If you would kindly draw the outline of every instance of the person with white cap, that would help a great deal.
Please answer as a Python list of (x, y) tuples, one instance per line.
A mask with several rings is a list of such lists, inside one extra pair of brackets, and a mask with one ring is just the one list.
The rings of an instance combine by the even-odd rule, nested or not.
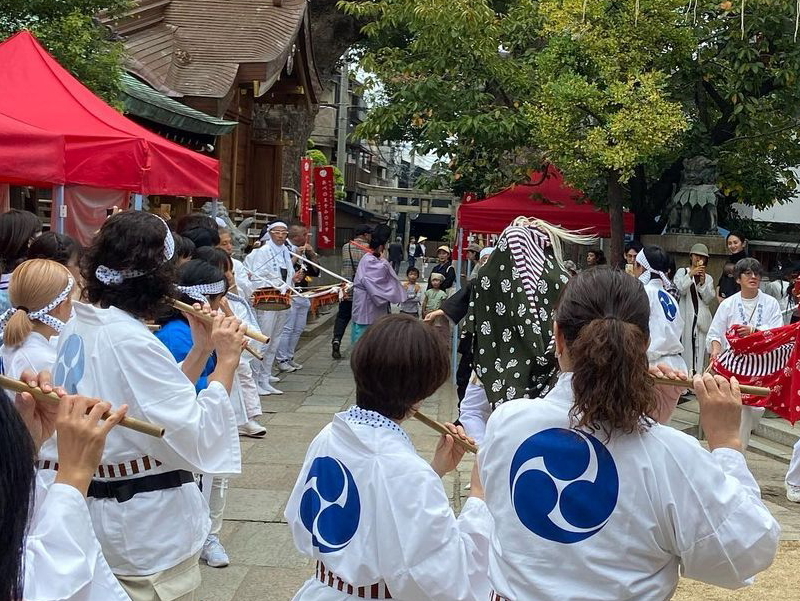
[(714, 280), (706, 271), (709, 255), (708, 248), (703, 243), (697, 243), (690, 248), (690, 268), (680, 268), (676, 273), (674, 282), (680, 294), (679, 308), (684, 320), (682, 340), (684, 348), (683, 357), (687, 367), (695, 373), (703, 373), (705, 366), (706, 348), (706, 335), (711, 324), (712, 317), (709, 304), (714, 300), (715, 294)]
[[(295, 273), (292, 258), (286, 243), (289, 231), (286, 223), (282, 221), (274, 221), (266, 226), (266, 232), (261, 236), (262, 245), (247, 256), (243, 264), (248, 271), (254, 288), (271, 287), (285, 293), (289, 288)], [(276, 311), (256, 311), (256, 315), (261, 331), (271, 339), (263, 352), (264, 358), (258, 365), (260, 371), (255, 375), (260, 395), (279, 395), (284, 393), (271, 385), (278, 380), (271, 375), (280, 343), (282, 331), (290, 315), (290, 310), (278, 310)]]
[[(684, 321), (677, 302), (669, 292), (673, 285), (666, 274), (670, 263), (670, 256), (659, 246), (646, 246), (637, 254), (634, 264), (633, 274), (643, 283), (650, 304), (648, 360), (651, 366), (665, 364), (677, 372), (685, 375), (687, 367), (682, 355), (683, 351), (681, 336), (684, 326)], [(656, 414), (651, 416), (659, 422), (664, 424), (668, 423), (682, 391), (678, 386), (668, 389), (661, 387), (658, 394), (659, 400)]]

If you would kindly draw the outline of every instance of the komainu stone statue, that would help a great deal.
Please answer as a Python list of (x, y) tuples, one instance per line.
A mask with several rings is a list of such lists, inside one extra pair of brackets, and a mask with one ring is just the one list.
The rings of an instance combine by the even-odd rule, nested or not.
[(667, 232), (672, 233), (717, 234), (717, 203), (720, 193), (716, 183), (718, 175), (716, 162), (703, 156), (697, 156), (683, 161), (684, 168), (680, 186), (674, 193), (668, 209), (667, 224)]

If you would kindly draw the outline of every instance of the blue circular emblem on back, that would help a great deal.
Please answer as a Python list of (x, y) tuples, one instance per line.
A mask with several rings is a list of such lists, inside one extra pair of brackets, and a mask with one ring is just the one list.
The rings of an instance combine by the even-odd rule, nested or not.
[(299, 512), (302, 523), (312, 536), (312, 544), (323, 553), (331, 553), (342, 549), (348, 545), (357, 531), (360, 519), (360, 497), (351, 473), (341, 461), (328, 456), (315, 458), (311, 465), (306, 481), (305, 490), (301, 499)]
[(82, 338), (76, 334), (72, 334), (67, 339), (61, 348), (56, 361), (54, 373), (54, 384), (58, 386), (62, 386), (68, 394), (76, 394), (78, 385), (84, 374), (85, 367), (84, 344)]
[(670, 294), (663, 290), (658, 290), (658, 297), (666, 318), (670, 322), (676, 318), (678, 310), (674, 298)]
[(533, 435), (524, 441), (517, 450), (511, 463), (510, 476), (511, 500), (518, 518), (528, 530), (547, 540), (568, 544), (579, 542), (593, 536), (604, 527), (617, 504), (619, 488), (619, 478), (613, 457), (595, 437), (579, 431), (560, 428), (551, 428)]

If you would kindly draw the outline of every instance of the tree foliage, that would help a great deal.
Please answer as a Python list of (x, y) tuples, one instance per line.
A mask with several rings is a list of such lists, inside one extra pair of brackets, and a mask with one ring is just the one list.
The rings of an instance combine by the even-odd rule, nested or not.
[(729, 203), (736, 201), (761, 207), (790, 199), (798, 185), (792, 167), (800, 164), (798, 104), (800, 99), (800, 43), (795, 36), (797, 4), (776, 0), (743, 3), (660, 0), (352, 0), (339, 3), (344, 11), (365, 21), (362, 68), (375, 75), (365, 83), (381, 93), (382, 102), (371, 111), (360, 132), (364, 137), (411, 142), (422, 152), (431, 151), (449, 159), (448, 184), (458, 192), (472, 190), (487, 193), (522, 179), (545, 162), (556, 164), (569, 182), (585, 190), (598, 202), (625, 203), (636, 211), (640, 230), (646, 232), (662, 228), (657, 222), (680, 179), (683, 159), (702, 154), (719, 162), (719, 183)]
[(122, 72), (122, 43), (112, 39), (110, 32), (97, 21), (97, 15), (103, 10), (115, 15), (130, 5), (129, 0), (0, 0), (0, 39), (4, 39), (23, 29), (29, 29), (56, 59), (83, 83), (107, 101), (117, 105), (120, 89), (120, 79)]

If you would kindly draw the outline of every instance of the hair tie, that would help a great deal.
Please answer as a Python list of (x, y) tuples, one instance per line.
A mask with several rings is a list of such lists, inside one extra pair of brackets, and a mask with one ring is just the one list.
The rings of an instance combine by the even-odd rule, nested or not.
[(20, 305), (16, 307), (17, 310), (27, 312), (25, 313), (30, 313), (30, 311), (27, 307)]

